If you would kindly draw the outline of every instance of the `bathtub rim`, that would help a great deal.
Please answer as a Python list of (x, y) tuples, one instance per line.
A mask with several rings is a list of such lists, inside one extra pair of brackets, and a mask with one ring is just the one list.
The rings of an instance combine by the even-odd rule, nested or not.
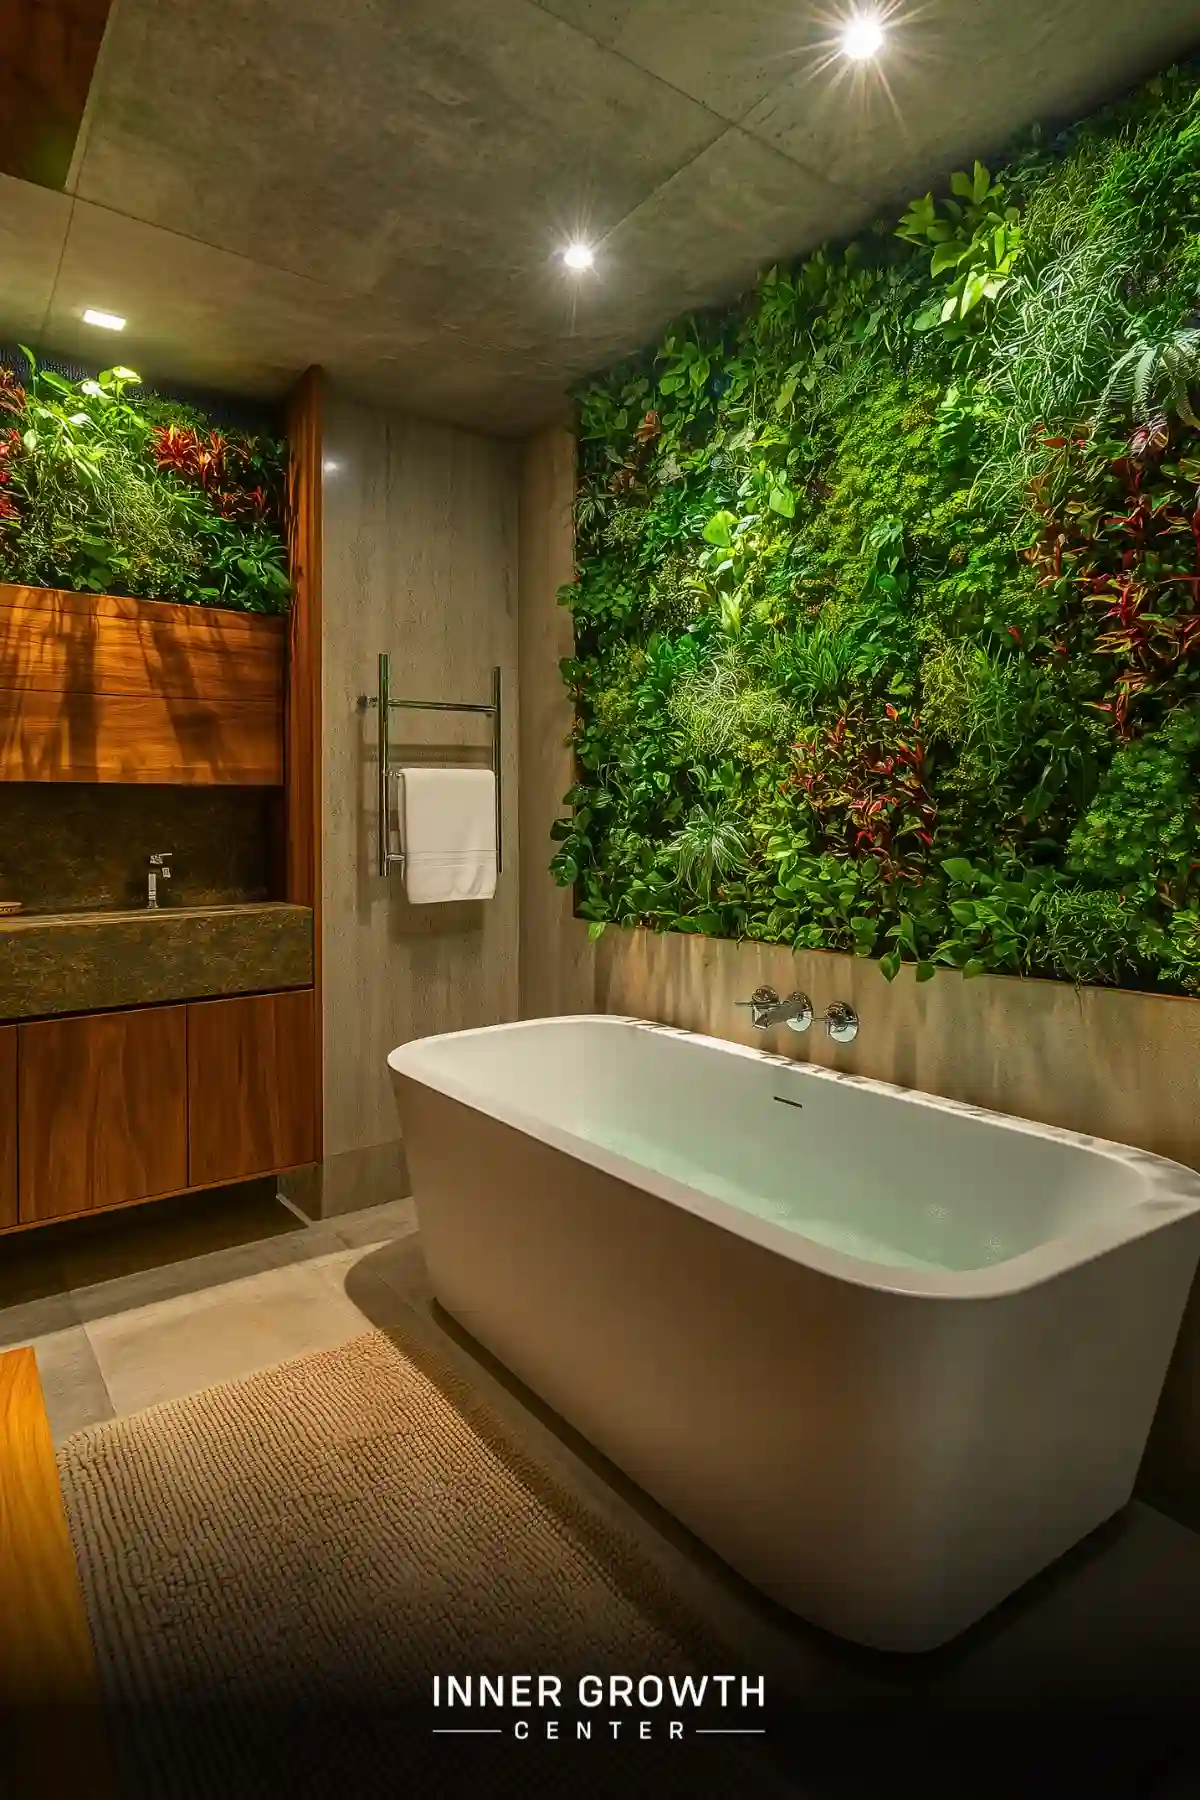
[[(919, 1300), (997, 1299), (1023, 1292), (1069, 1274), (1074, 1268), (1154, 1233), (1195, 1219), (1200, 1212), (1200, 1174), (1183, 1164), (1136, 1147), (858, 1074), (807, 1062), (655, 1020), (608, 1013), (555, 1015), (422, 1036), (392, 1049), (387, 1058), (392, 1077), (411, 1080), (735, 1235), (836, 1280)], [(484, 1095), (452, 1071), (429, 1067), (426, 1046), (565, 1025), (638, 1028), (786, 1071), (791, 1078), (821, 1080), (875, 1091), (900, 1102), (985, 1121), (999, 1128), (1041, 1137), (1119, 1161), (1145, 1186), (1141, 1197), (1111, 1217), (1100, 1218), (997, 1263), (966, 1270), (918, 1270), (870, 1261), (832, 1248), (661, 1173), (519, 1107)]]

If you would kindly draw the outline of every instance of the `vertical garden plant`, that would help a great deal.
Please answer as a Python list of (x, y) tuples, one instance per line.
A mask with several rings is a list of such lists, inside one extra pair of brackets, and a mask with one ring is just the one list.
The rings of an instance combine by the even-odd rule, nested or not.
[(557, 827), (553, 870), (597, 931), (610, 922), (849, 951), (926, 979), (942, 966), (1200, 993), (1200, 76), (1181, 67), (1054, 140), (1022, 146), (998, 172), (977, 163), (858, 239), (770, 272), (741, 305), (677, 322), (657, 345), (580, 389), (576, 580), (561, 596), (574, 615), (575, 651), (562, 668), (574, 705), (577, 778)]

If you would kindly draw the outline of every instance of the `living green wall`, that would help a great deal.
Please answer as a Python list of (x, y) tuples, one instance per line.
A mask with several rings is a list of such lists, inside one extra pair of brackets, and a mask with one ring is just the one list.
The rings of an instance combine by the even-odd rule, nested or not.
[(285, 445), (271, 434), (222, 428), (193, 405), (147, 392), (135, 371), (120, 366), (74, 381), (22, 351), (17, 359), (0, 360), (0, 582), (115, 594), (268, 613), (287, 611), (290, 593), (284, 514)]
[(732, 311), (680, 320), (659, 345), (581, 389), (576, 582), (560, 596), (573, 612), (576, 648), (562, 669), (574, 703), (578, 781), (566, 798), (552, 870), (597, 932), (609, 921), (877, 956), (889, 979), (908, 960), (925, 980), (941, 965), (1200, 992), (1200, 202), (1200, 73), (1176, 70), (1051, 142), (1030, 142), (996, 175), (979, 165), (852, 243), (772, 272)]

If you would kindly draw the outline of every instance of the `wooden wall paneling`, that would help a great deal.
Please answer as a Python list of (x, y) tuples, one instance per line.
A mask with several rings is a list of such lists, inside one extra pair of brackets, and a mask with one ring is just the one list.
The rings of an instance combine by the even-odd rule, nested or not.
[(0, 1228), (16, 1225), (18, 1216), (17, 1191), (17, 1030), (15, 1026), (0, 1027)]
[(101, 1714), (92, 1643), (59, 1484), (54, 1448), (33, 1349), (23, 1348), (0, 1355), (0, 1716), (4, 1722), (0, 1764), (15, 1781), (11, 1793), (100, 1797), (113, 1793), (112, 1767)]
[(117, 1203), (167, 1194), (187, 1187), (187, 1098), (186, 1007), (173, 1005), (25, 1024), (18, 1028), (19, 1219), (22, 1224), (71, 1215)]
[(286, 710), (285, 793), (287, 807), (286, 900), (315, 908), (319, 905), (322, 487), (322, 411), (320, 370), (310, 367), (291, 396), (287, 415), (289, 548), (294, 597), (290, 617)]
[(258, 703), (219, 703), (105, 695), (66, 696), (0, 689), (0, 780), (263, 786), (277, 785), (282, 777), (281, 710)]
[(316, 1043), (313, 991), (295, 992), (191, 1004), (188, 1008), (189, 1183), (196, 1186), (255, 1175), (311, 1162), (315, 1156), (314, 1070)]
[(289, 626), (284, 733), (284, 784), (281, 807), (277, 804), (276, 890), (280, 898), (314, 909), (314, 1003), (311, 1014), (312, 1064), (313, 1160), (321, 1158), (323, 1141), (322, 1094), (322, 930), (321, 926), (322, 734), (323, 377), (320, 368), (310, 367), (292, 392), (287, 409), (289, 558), (294, 591)]
[(0, 11), (0, 173), (51, 188), (62, 188), (66, 182), (112, 0), (6, 0)]
[(284, 620), (110, 596), (93, 596), (8, 586), (0, 588), (0, 779), (275, 786), (283, 780), (283, 698), (286, 628)]
[(0, 687), (65, 692), (106, 692), (167, 697), (280, 702), (283, 694), (287, 621), (282, 618), (123, 597), (0, 584)]

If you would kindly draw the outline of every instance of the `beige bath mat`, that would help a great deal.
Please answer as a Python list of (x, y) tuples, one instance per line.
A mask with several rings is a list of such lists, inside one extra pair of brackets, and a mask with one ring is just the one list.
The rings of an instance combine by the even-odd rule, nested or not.
[[(763, 1720), (669, 1707), (618, 1709), (624, 1741), (612, 1741), (609, 1706), (592, 1711), (593, 1739), (574, 1737), (574, 1691), (579, 1674), (733, 1673), (735, 1662), (673, 1598), (634, 1542), (626, 1542), (517, 1450), (496, 1418), (472, 1398), (420, 1337), (371, 1332), (343, 1346), (75, 1435), (60, 1451), (60, 1473), (127, 1791), (143, 1795), (442, 1795), (469, 1783), (477, 1794), (783, 1793), (764, 1739), (694, 1735), (696, 1726), (760, 1725)], [(558, 1741), (546, 1741), (546, 1714), (530, 1713), (530, 1739), (512, 1737), (513, 1715), (433, 1713), (432, 1676), (492, 1671), (547, 1673), (565, 1678)], [(436, 1726), (502, 1727), (499, 1735), (443, 1736)], [(686, 1742), (666, 1742), (670, 1716), (683, 1717)], [(638, 1742), (638, 1718), (651, 1719), (651, 1740)]]

